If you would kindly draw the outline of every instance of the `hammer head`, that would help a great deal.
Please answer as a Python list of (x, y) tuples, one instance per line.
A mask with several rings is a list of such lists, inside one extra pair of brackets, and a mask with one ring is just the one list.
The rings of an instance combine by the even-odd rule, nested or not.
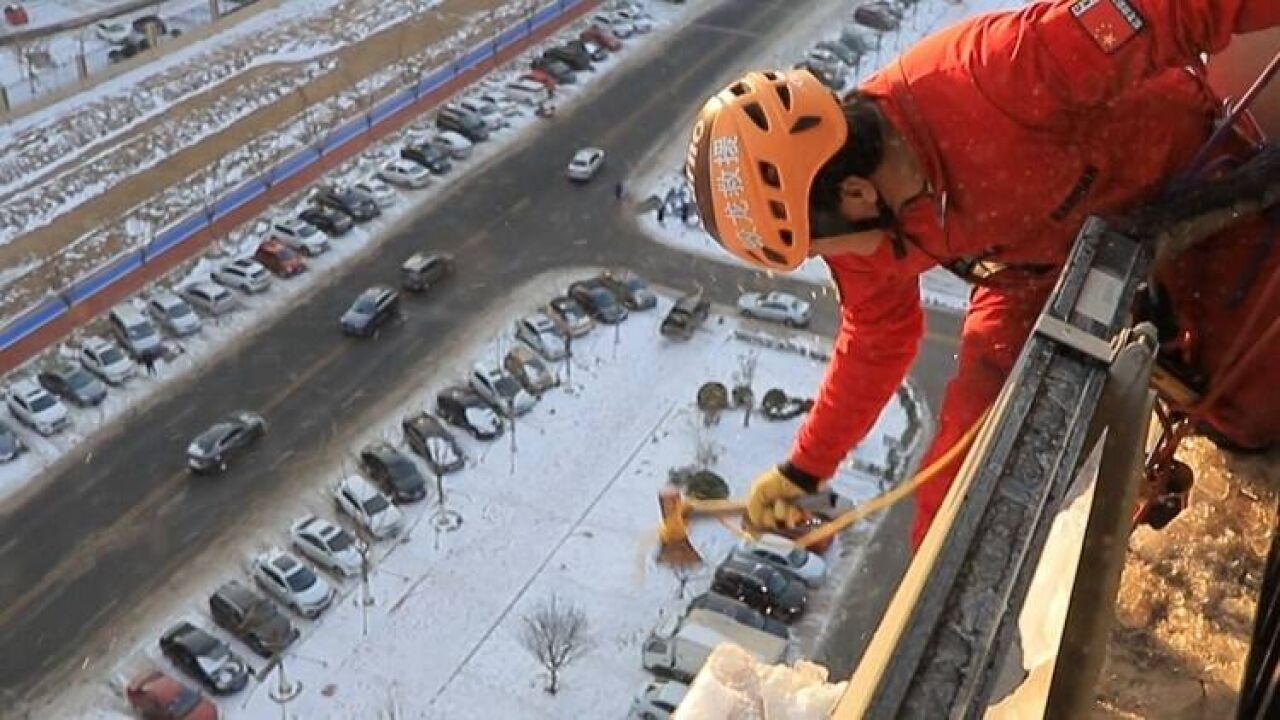
[(689, 540), (686, 516), (685, 500), (679, 488), (672, 486), (666, 486), (659, 490), (659, 499), (661, 518), (658, 534), (659, 538), (658, 563), (678, 567), (699, 565), (704, 561)]

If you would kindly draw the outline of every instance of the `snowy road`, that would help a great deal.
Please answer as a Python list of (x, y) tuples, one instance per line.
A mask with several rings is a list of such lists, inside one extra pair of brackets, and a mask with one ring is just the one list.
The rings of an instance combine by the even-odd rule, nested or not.
[[(96, 448), (86, 448), (45, 477), (25, 502), (0, 518), (0, 574), (0, 693), (19, 702), (58, 684), (94, 660), (98, 649), (147, 609), (147, 599), (199, 566), (206, 551), (268, 508), (313, 485), (308, 473), (334, 451), (329, 445), (339, 423), (385, 403), (386, 378), (402, 377), (436, 365), (469, 322), (520, 280), (542, 270), (571, 265), (630, 265), (660, 283), (683, 288), (700, 281), (718, 301), (731, 301), (740, 287), (780, 286), (808, 296), (812, 286), (777, 282), (650, 244), (612, 196), (611, 186), (622, 170), (641, 161), (676, 119), (686, 117), (693, 103), (751, 57), (767, 30), (815, 6), (817, 2), (730, 0), (641, 63), (609, 79), (593, 100), (549, 123), (534, 140), (442, 197), (439, 206), (404, 223), (385, 243), (383, 252), (354, 262), (349, 272), (292, 308), (279, 321), (212, 364), (194, 381), (138, 416), (121, 421), (113, 436)], [(335, 334), (335, 318), (359, 290), (374, 282), (391, 280), (401, 259), (424, 244), (456, 253), (461, 275), (430, 302), (412, 303), (406, 322), (372, 343), (346, 343)], [(244, 406), (259, 408), (273, 421), (273, 434), (259, 453), (264, 460), (212, 483), (192, 483), (181, 467), (181, 453), (188, 439), (221, 413)], [(950, 367), (957, 321), (952, 316), (930, 315), (930, 336), (915, 373), (928, 398), (936, 399)], [(586, 141), (603, 142), (610, 153), (610, 169), (592, 185), (572, 188), (560, 178), (565, 160)], [(830, 333), (835, 323), (831, 305), (823, 302), (817, 330)], [(66, 522), (68, 502), (76, 504), (75, 523)]]

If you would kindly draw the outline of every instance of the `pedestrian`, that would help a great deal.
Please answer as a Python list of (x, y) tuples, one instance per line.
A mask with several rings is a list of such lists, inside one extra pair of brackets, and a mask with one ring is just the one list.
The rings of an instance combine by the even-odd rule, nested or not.
[[(776, 271), (794, 270), (813, 255), (827, 262), (838, 288), (842, 323), (824, 382), (786, 460), (758, 476), (747, 497), (749, 521), (762, 529), (798, 521), (794, 500), (819, 490), (871, 427), (911, 366), (924, 330), (918, 276), (938, 266), (975, 285), (963, 325), (957, 372), (945, 390), (937, 435), (922, 465), (942, 457), (980, 418), (999, 393), (1087, 217), (1120, 218), (1153, 202), (1203, 146), (1222, 106), (1201, 75), (1201, 57), (1223, 51), (1233, 36), (1280, 26), (1280, 3), (1251, 0), (1048, 0), (1010, 11), (980, 15), (935, 33), (840, 98), (802, 69), (748, 74), (707, 101), (695, 120), (685, 165), (704, 228), (723, 248), (754, 266)], [(1262, 244), (1266, 222), (1252, 209), (1200, 245), (1155, 267), (1152, 278), (1153, 309), (1134, 310), (1161, 323), (1161, 338), (1196, 340), (1160, 358), (1160, 368), (1193, 389), (1214, 388), (1212, 405), (1192, 410), (1162, 393), (1164, 408), (1236, 446), (1256, 450), (1280, 443), (1280, 403), (1266, 401), (1280, 381), (1280, 243)], [(1265, 162), (1276, 162), (1280, 147), (1252, 154), (1263, 138), (1242, 121), (1203, 166), (1240, 168), (1213, 181), (1236, 183), (1260, 208)], [(916, 511), (910, 542), (918, 548), (964, 457), (961, 453), (915, 493)]]
[(619, 181), (615, 183), (614, 189), (615, 199), (621, 200), (623, 196), (623, 183)]
[(149, 353), (143, 356), (143, 361), (146, 372), (150, 376), (156, 375), (156, 370), (155, 363), (156, 359), (153, 354)]
[(680, 215), (682, 223), (686, 225), (688, 224), (690, 209), (690, 205), (686, 202), (682, 202), (680, 207), (681, 207)]
[(664, 225), (666, 205), (659, 205), (657, 209), (657, 221), (660, 226)]

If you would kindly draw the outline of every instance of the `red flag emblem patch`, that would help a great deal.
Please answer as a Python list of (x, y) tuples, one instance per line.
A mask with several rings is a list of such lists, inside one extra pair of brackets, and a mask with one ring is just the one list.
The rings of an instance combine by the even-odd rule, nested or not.
[(1125, 0), (1078, 0), (1069, 8), (1073, 16), (1101, 49), (1108, 54), (1113, 53), (1144, 28), (1145, 22), (1139, 13)]

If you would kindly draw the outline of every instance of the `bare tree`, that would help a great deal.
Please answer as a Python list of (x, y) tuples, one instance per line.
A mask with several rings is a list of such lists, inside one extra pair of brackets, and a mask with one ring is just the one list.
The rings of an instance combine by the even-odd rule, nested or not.
[(697, 575), (698, 566), (689, 564), (667, 565), (677, 583), (676, 599), (680, 600), (684, 599), (689, 581)]
[(579, 657), (586, 650), (588, 625), (585, 612), (575, 605), (563, 603), (554, 595), (540, 603), (529, 613), (523, 617), (523, 626), (520, 637), (521, 644), (542, 666), (548, 672), (548, 682), (544, 689), (548, 693), (553, 695), (558, 692), (560, 674), (564, 668)]
[(748, 351), (738, 356), (738, 369), (735, 373), (735, 385), (732, 391), (732, 398), (735, 406), (743, 408), (744, 412), (743, 426), (748, 428), (750, 419), (754, 406), (754, 393), (752, 387), (758, 363), (758, 354), (754, 351)]

